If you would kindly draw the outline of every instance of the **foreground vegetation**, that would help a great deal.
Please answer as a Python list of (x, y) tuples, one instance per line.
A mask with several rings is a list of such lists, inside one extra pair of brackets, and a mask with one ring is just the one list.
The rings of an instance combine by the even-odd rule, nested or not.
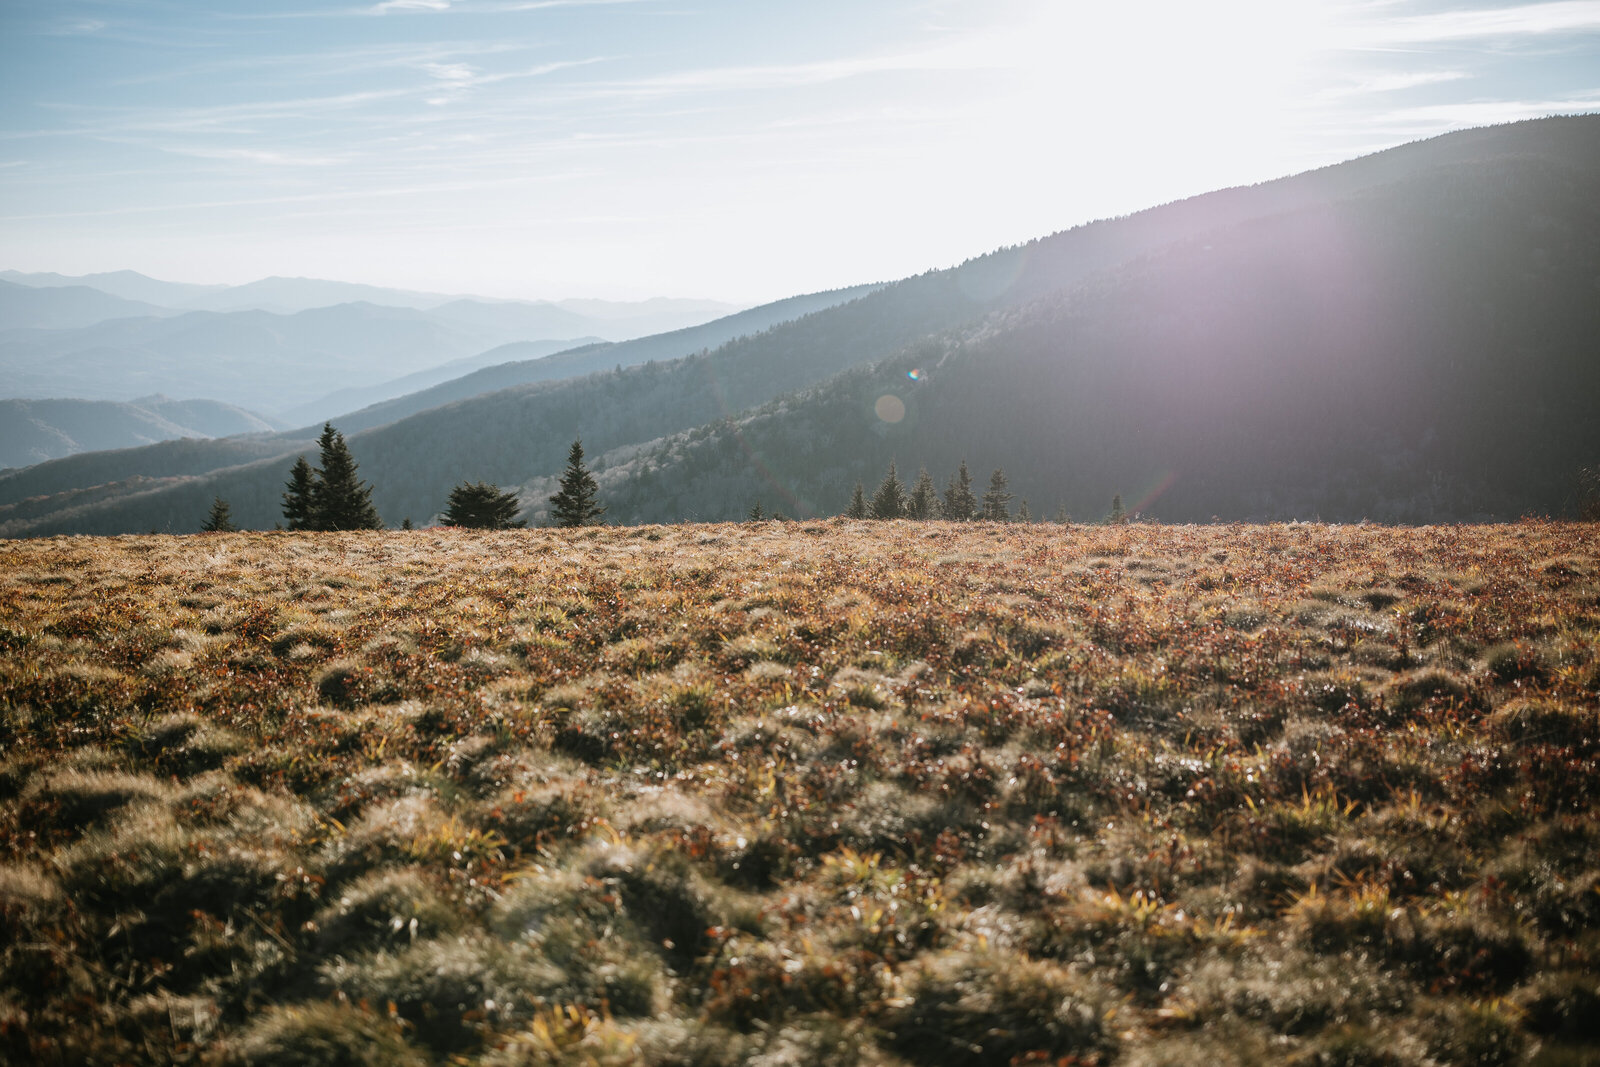
[(1026, 526), (836, 522), (552, 531), (213, 535), (15, 542), (0, 547), (0, 1056), (19, 1062), (706, 1064), (1594, 1063), (1600, 1055), (1600, 530), (1554, 523), (1482, 528)]

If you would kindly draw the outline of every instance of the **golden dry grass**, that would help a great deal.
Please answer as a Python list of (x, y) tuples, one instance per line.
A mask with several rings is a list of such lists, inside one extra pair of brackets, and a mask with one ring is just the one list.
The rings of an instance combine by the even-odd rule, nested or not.
[(1593, 526), (1532, 523), (1485, 528), (1050, 526), (824, 522), (556, 531), (76, 538), (0, 545), (0, 1048), (17, 1062), (970, 1063), (1579, 1063), (1600, 1054), (1600, 821), (1600, 538)]

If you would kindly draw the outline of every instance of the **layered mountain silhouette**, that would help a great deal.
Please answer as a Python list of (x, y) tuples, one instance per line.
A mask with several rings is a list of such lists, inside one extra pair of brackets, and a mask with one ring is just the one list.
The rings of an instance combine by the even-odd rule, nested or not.
[[(631, 366), (577, 363), (608, 351), (548, 357), (589, 373), (467, 396), (352, 433), (349, 441), (386, 520), (432, 516), (463, 478), (523, 486), (533, 519), (572, 438), (581, 433), (616, 521), (740, 518), (754, 501), (793, 515), (837, 513), (857, 480), (873, 484), (893, 457), (905, 477), (926, 463), (941, 484), (963, 456), (980, 480), (998, 465), (1037, 515), (1063, 505), (1078, 518), (1099, 518), (1114, 493), (1158, 519), (1304, 518), (1439, 521), (1561, 511), (1577, 467), (1600, 458), (1600, 357), (1600, 117), (1543, 120), (1453, 134), (1255, 187), (1227, 190), (1076, 229), (903, 281), (697, 354)], [(195, 528), (214, 494), (228, 498), (243, 525), (272, 525), (287, 464), (281, 457), (61, 505), (14, 516), (16, 489), (0, 477), (0, 533)]]
[[(701, 324), (734, 310), (729, 305), (699, 300), (596, 301), (515, 301), (462, 298), (311, 279), (270, 278), (243, 286), (205, 287), (159, 281), (131, 272), (72, 277), (0, 271), (0, 397), (35, 399), (69, 397), (124, 401), (154, 392), (215, 399), (276, 415), (317, 419), (447, 380), (487, 363), (469, 360), (513, 341), (533, 346), (524, 358), (594, 342), (622, 341)], [(385, 391), (380, 383), (418, 377)]]
[(282, 429), (281, 424), (240, 408), (209, 400), (176, 400), (155, 394), (129, 403), (85, 400), (0, 400), (0, 468), (19, 468), (78, 453), (125, 448), (177, 438), (218, 438), (241, 434), (271, 433)]

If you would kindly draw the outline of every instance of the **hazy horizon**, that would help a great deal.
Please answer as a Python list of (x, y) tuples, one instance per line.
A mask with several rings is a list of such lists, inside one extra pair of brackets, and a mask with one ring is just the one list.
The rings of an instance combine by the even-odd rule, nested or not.
[(28, 1), (0, 9), (5, 104), (0, 107), (0, 266), (75, 275), (125, 269), (172, 281), (239, 284), (274, 275), (506, 298), (700, 298), (750, 304), (800, 293), (907, 276), (1073, 226), (1221, 187), (1258, 182), (1467, 126), (1600, 108), (1600, 1), (1500, 4), (1430, 2), (1183, 5), (1161, 1), (1085, 12), (1042, 0), (822, 3), (791, 11), (716, 2), (683, 9), (652, 0), (395, 0), (251, 13), (241, 5)]

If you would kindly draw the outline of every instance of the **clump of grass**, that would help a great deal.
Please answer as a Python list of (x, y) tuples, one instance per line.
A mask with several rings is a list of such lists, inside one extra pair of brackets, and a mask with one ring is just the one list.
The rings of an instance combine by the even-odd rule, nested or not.
[(1394, 713), (1403, 716), (1413, 716), (1429, 707), (1463, 707), (1471, 702), (1472, 693), (1469, 683), (1461, 677), (1436, 669), (1422, 669), (1396, 677), (1386, 688), (1385, 695), (1389, 709)]
[(313, 923), (319, 948), (325, 953), (331, 954), (411, 944), (420, 939), (432, 939), (461, 930), (466, 918), (459, 907), (440, 894), (420, 867), (374, 870), (350, 883), (317, 914)]
[(1592, 1045), (1600, 1042), (1600, 984), (1592, 973), (1566, 971), (1542, 974), (1518, 992), (1515, 998), (1528, 1029), (1542, 1038), (1577, 1045)]
[(1488, 724), (1496, 734), (1518, 744), (1529, 745), (1542, 744), (1592, 747), (1600, 745), (1600, 710), (1549, 699), (1530, 697), (1511, 700), (1499, 708), (1489, 717)]
[(520, 880), (495, 906), (490, 925), (504, 936), (534, 946), (542, 957), (562, 968), (568, 978), (562, 994), (570, 1001), (604, 1007), (621, 1015), (652, 1016), (665, 1000), (665, 976), (658, 951), (666, 946), (651, 945), (649, 917), (626, 902), (615, 881), (586, 876), (574, 871), (545, 871)]
[(1543, 654), (1534, 646), (1517, 642), (1495, 644), (1483, 652), (1484, 669), (1499, 683), (1510, 683), (1527, 680), (1541, 681), (1548, 677), (1548, 664)]
[(340, 707), (350, 708), (364, 702), (377, 688), (372, 669), (354, 661), (338, 661), (330, 665), (318, 674), (315, 680), (315, 688), (321, 699)]
[(416, 1041), (438, 1052), (459, 1052), (477, 1047), (491, 1028), (510, 1028), (532, 1017), (537, 1010), (559, 1000), (568, 976), (528, 947), (478, 935), (461, 936), (426, 940), (396, 951), (385, 950), (353, 959), (337, 957), (321, 966), (320, 977), (325, 988), (354, 1002), (394, 1005), (395, 1012), (410, 1025)]
[(0, 863), (0, 929), (8, 932), (13, 942), (32, 939), (45, 927), (60, 918), (67, 910), (68, 900), (59, 883), (42, 869), (30, 864)]
[(270, 1007), (252, 1022), (226, 1048), (222, 1062), (240, 1067), (299, 1067), (312, 1063), (336, 1067), (423, 1067), (429, 1060), (421, 1051), (409, 1045), (395, 1021), (347, 1004), (314, 1002)]
[(506, 789), (491, 799), (478, 819), (479, 824), (500, 836), (511, 845), (530, 853), (582, 836), (603, 817), (609, 806), (603, 793), (581, 781), (566, 780)]
[(156, 720), (130, 740), (129, 748), (162, 769), (186, 775), (220, 767), (228, 758), (246, 750), (246, 741), (240, 735), (212, 723), (192, 711), (168, 715)]
[(77, 830), (103, 821), (113, 813), (129, 805), (157, 803), (167, 799), (171, 791), (167, 784), (151, 776), (118, 771), (71, 769), (36, 777), (22, 797), (24, 815), (38, 825)]
[(1088, 1062), (1111, 1058), (1117, 1045), (1098, 992), (1052, 964), (999, 956), (989, 951), (960, 949), (920, 960), (906, 981), (908, 1002), (885, 1019), (890, 1044), (895, 1050), (920, 1061), (968, 1067), (1001, 1067), (1018, 1062), (1062, 1060)]

